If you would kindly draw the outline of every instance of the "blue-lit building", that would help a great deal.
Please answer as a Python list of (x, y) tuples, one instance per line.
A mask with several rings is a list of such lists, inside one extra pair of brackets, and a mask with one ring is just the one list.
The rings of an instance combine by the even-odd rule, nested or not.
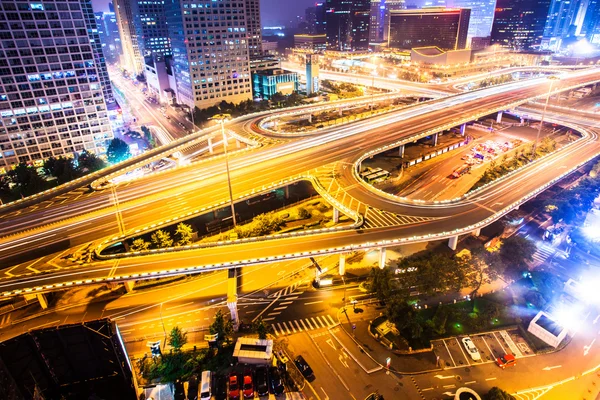
[(446, 5), (459, 8), (467, 8), (471, 9), (468, 32), (467, 35), (469, 43), (473, 37), (480, 37), (482, 38), (490, 36), (494, 19), (494, 15), (496, 4), (496, 0), (449, 0)]
[(282, 69), (265, 69), (267, 70), (256, 71), (252, 73), (253, 89), (253, 97), (267, 100), (271, 98), (275, 93), (279, 92), (285, 95), (288, 95), (298, 90), (298, 74), (294, 72), (286, 71)]
[(494, 19), (491, 36), (491, 43), (496, 44), (516, 50), (529, 50), (540, 46), (542, 41), (547, 18), (550, 7), (550, 0), (497, 0)]

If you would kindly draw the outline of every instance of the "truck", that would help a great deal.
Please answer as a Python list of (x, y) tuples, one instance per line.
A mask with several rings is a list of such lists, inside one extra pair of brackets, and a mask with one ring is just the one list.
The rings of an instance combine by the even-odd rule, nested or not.
[(458, 178), (463, 175), (469, 172), (470, 172), (471, 168), (469, 165), (463, 165), (455, 170), (450, 176), (450, 177), (454, 179)]

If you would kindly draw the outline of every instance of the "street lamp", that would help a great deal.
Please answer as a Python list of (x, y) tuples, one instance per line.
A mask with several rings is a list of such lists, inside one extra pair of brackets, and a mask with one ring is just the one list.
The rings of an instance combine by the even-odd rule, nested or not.
[(548, 92), (545, 103), (542, 115), (538, 129), (535, 142), (534, 142), (532, 154), (532, 158), (534, 158), (536, 154), (537, 148), (538, 143), (545, 116), (547, 108), (551, 94), (553, 86), (555, 80), (560, 80), (560, 78), (554, 75), (547, 78), (551, 81), (550, 82), (549, 90)]
[(227, 141), (225, 133), (224, 124), (232, 117), (228, 114), (218, 114), (209, 119), (214, 120), (219, 122), (221, 126), (221, 131), (223, 140), (225, 160), (227, 178), (231, 210), (234, 229), (237, 225), (233, 199), (231, 182), (230, 171), (228, 162)]

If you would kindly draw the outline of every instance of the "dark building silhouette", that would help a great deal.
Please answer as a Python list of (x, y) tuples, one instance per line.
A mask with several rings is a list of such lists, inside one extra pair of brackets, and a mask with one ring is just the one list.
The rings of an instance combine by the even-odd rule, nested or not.
[(491, 40), (492, 44), (497, 44), (517, 50), (528, 50), (540, 45), (542, 39), (551, 1), (549, 0), (498, 0), (497, 2), (491, 36)]
[(355, 50), (368, 50), (369, 38), (370, 0), (327, 0), (325, 4), (325, 14), (327, 41), (329, 49), (344, 51)]
[(470, 9), (450, 9), (437, 7), (423, 9), (391, 11), (390, 16), (389, 39), (389, 47), (401, 49), (409, 49), (418, 47), (435, 46), (445, 50), (457, 50), (466, 48), (470, 14)]

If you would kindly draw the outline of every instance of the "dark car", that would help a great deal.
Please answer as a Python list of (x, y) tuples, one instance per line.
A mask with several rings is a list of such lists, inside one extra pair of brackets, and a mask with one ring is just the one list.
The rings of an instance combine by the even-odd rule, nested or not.
[(313, 371), (305, 360), (302, 356), (298, 356), (294, 361), (296, 366), (297, 366), (300, 371), (305, 378), (310, 381), (314, 380), (315, 378)]
[(222, 374), (220, 374), (216, 376), (215, 381), (213, 395), (214, 393), (215, 400), (226, 400), (227, 398), (227, 376)]
[(284, 387), (283, 383), (279, 369), (275, 367), (271, 367), (269, 371), (269, 384), (270, 390), (273, 394), (278, 395), (282, 394), (284, 391)]
[(255, 371), (255, 382), (256, 390), (259, 396), (264, 396), (268, 395), (269, 391), (268, 382), (268, 373), (267, 368), (263, 366), (258, 366)]
[(198, 398), (198, 379), (196, 375), (192, 375), (188, 381), (188, 393), (187, 395), (189, 400), (197, 400)]
[(240, 397), (240, 393), (239, 380), (238, 376), (235, 372), (231, 372), (229, 376), (229, 399), (239, 399)]

